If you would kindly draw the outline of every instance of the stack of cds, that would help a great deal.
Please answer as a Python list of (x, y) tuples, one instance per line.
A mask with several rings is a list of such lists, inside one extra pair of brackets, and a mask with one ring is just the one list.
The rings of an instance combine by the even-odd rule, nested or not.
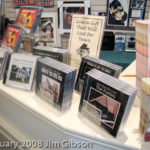
[(76, 71), (75, 69), (65, 64), (48, 57), (44, 57), (46, 58), (40, 58), (37, 63), (37, 67), (36, 84), (36, 93), (43, 99), (47, 101), (55, 106), (60, 110), (64, 110), (68, 109), (71, 105), (72, 96), (73, 92), (75, 79)]
[(94, 68), (103, 72), (110, 75), (115, 77), (118, 78), (122, 69), (123, 68), (119, 66), (105, 61), (103, 60), (94, 58), (89, 56), (84, 56), (86, 57), (83, 57), (81, 62), (79, 71), (78, 76), (76, 82), (75, 90), (80, 91), (78, 92), (82, 93), (83, 85), (84, 85), (86, 72), (87, 72)]
[(150, 31), (149, 33), (150, 25), (150, 20), (139, 20), (137, 21), (136, 22), (136, 85), (139, 90), (138, 91), (138, 95), (141, 99), (141, 81), (142, 77), (150, 77), (150, 62), (149, 64), (150, 56), (150, 52), (149, 54), (150, 48), (150, 41), (149, 43), (150, 35)]
[(94, 123), (102, 127), (111, 134), (116, 137), (119, 130), (123, 130), (125, 123), (130, 111), (133, 101), (135, 97), (136, 93), (137, 90), (126, 83), (115, 78), (102, 72), (95, 69), (93, 69), (86, 74), (86, 78), (83, 90), (81, 97), (79, 109), (80, 112)]
[[(148, 121), (150, 117), (150, 78), (142, 78), (142, 86), (141, 101), (141, 105), (140, 120), (140, 130), (143, 135), (145, 133), (146, 136), (144, 137), (148, 137), (148, 134), (146, 129), (148, 126), (148, 122), (150, 121)], [(145, 138), (146, 141), (148, 141), (148, 138)], [(150, 138), (150, 134), (149, 132), (149, 136)]]
[(34, 55), (38, 55), (44, 57), (49, 57), (61, 62), (66, 63), (68, 62), (68, 51), (67, 49), (55, 48), (47, 46), (37, 46), (33, 48), (33, 53)]

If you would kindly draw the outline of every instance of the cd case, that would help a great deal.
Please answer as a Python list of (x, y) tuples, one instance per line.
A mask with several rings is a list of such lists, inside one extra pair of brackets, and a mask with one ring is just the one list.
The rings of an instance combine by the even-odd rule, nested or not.
[(43, 8), (42, 7), (38, 7), (24, 6), (25, 7), (21, 7), (19, 13), (15, 22), (16, 25), (22, 27), (26, 30), (27, 33), (35, 33), (38, 25), (40, 21), (41, 15), (43, 11)]
[(24, 35), (25, 31), (24, 29), (18, 26), (9, 24), (7, 27), (3, 38), (2, 45), (0, 49), (0, 50), (3, 49), (7, 51), (7, 50), (13, 52), (17, 52), (19, 48), (21, 42)]
[(71, 103), (74, 86), (76, 71), (74, 68), (65, 64), (48, 57), (44, 57), (46, 58), (42, 58), (38, 59), (37, 66), (36, 85), (36, 92), (39, 97), (51, 104), (60, 110), (64, 111), (71, 107)]
[(87, 72), (93, 69), (94, 68), (117, 78), (119, 77), (121, 70), (122, 72), (122, 67), (119, 66), (108, 62), (103, 60), (94, 58), (89, 56), (84, 56), (86, 57), (83, 57), (81, 62), (77, 78), (76, 82), (75, 89), (76, 90), (81, 93), (82, 93), (83, 86), (85, 81), (86, 72)]
[(56, 60), (67, 64), (68, 62), (68, 51), (67, 49), (57, 48), (52, 47), (48, 46), (35, 46), (33, 49), (33, 55), (37, 55), (43, 57), (48, 57), (52, 58)]
[(93, 69), (86, 74), (86, 78), (80, 102), (79, 109), (80, 112), (94, 123), (99, 126), (103, 128), (109, 133), (115, 137), (116, 137), (119, 130), (121, 130), (122, 131), (130, 111), (134, 99), (136, 94), (137, 89), (136, 89), (132, 87), (126, 83), (117, 79), (98, 70), (94, 69)]
[(35, 73), (37, 58), (36, 56), (28, 55), (30, 54), (16, 53), (12, 53), (10, 56), (9, 64), (7, 73), (4, 79), (3, 83), (12, 87), (21, 89), (26, 90), (32, 90), (34, 86), (33, 87)]

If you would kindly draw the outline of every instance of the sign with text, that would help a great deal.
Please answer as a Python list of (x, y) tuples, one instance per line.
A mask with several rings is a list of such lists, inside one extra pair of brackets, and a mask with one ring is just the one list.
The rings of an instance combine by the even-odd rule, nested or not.
[(103, 30), (104, 26), (105, 18), (104, 16), (96, 16), (84, 15), (80, 15), (74, 14), (76, 15), (73, 15), (71, 31), (69, 43), (70, 61), (70, 65), (78, 69), (82, 58), (83, 56), (88, 55), (92, 57), (98, 58), (99, 56), (102, 40)]

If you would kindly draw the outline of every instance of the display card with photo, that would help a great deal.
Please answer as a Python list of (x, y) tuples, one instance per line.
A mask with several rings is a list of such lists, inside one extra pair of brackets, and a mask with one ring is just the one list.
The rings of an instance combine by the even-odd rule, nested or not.
[(46, 58), (42, 58), (38, 59), (37, 66), (36, 86), (36, 94), (44, 100), (56, 107), (58, 110), (62, 110), (63, 111), (68, 109), (71, 105), (72, 97), (74, 86), (75, 78), (76, 74), (76, 70), (73, 68), (72, 67), (60, 62), (48, 57), (44, 57)]
[(26, 30), (27, 33), (35, 33), (40, 20), (43, 9), (42, 7), (29, 7), (25, 6), (27, 7), (21, 7), (19, 13), (15, 22), (16, 25), (22, 27)]
[(32, 90), (34, 77), (35, 73), (36, 64), (37, 60), (37, 57), (28, 54), (18, 53), (12, 53), (10, 59), (8, 70), (8, 71), (6, 79), (6, 85), (12, 86), (13, 87), (22, 89), (27, 90)]
[(73, 17), (71, 31), (69, 42), (69, 47), (68, 49), (70, 53), (70, 65), (78, 69), (82, 59), (82, 57), (88, 55), (92, 57), (98, 58), (100, 53), (100, 49), (102, 40), (105, 17), (103, 16), (99, 16), (81, 15), (73, 15)]
[[(79, 107), (79, 111), (90, 120), (94, 123), (107, 131), (116, 138), (118, 131), (123, 131), (123, 129), (132, 106), (134, 98), (135, 98), (137, 89), (136, 89), (124, 82), (111, 76), (96, 69), (92, 69), (91, 71), (87, 72), (84, 87), (82, 93)], [(90, 106), (93, 105), (93, 107)]]

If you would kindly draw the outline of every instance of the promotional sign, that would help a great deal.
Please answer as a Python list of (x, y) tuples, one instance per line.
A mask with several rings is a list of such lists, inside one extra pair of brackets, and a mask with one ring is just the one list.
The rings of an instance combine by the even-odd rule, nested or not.
[(80, 63), (83, 56), (88, 55), (97, 58), (99, 57), (100, 49), (102, 40), (103, 30), (104, 25), (105, 17), (101, 16), (80, 15), (74, 14), (73, 16), (71, 32), (69, 43), (70, 58), (70, 65), (71, 65), (77, 69), (79, 68)]

